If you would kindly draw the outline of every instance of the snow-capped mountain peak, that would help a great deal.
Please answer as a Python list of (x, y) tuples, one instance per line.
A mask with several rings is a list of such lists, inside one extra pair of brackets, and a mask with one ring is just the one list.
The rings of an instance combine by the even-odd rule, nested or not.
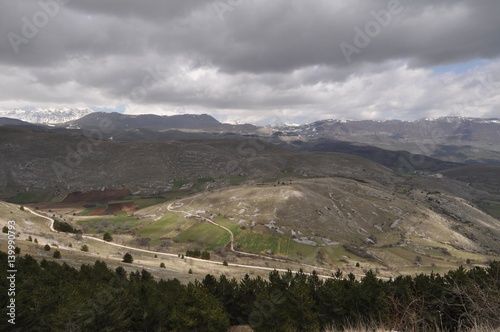
[(57, 124), (79, 119), (84, 116), (94, 112), (93, 110), (86, 108), (70, 108), (65, 107), (61, 108), (36, 108), (28, 110), (22, 109), (0, 110), (0, 117), (4, 117), (16, 119), (36, 124)]

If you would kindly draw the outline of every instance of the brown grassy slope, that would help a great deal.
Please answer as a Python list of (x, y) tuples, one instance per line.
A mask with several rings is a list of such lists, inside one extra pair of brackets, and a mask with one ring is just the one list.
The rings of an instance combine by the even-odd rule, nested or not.
[(441, 248), (444, 255), (451, 249), (466, 253), (476, 253), (482, 255), (500, 255), (500, 221), (479, 210), (463, 199), (447, 194), (431, 194), (427, 191), (414, 189), (405, 194), (401, 194), (374, 184), (343, 178), (331, 178), (327, 179), (309, 179), (293, 180), (287, 184), (253, 185), (222, 189), (209, 193), (204, 193), (182, 200), (185, 206), (181, 209), (194, 212), (204, 210), (209, 214), (221, 215), (232, 222), (248, 227), (254, 225), (253, 231), (283, 237), (303, 238), (319, 245), (332, 245), (336, 242), (358, 247), (371, 248), (379, 248), (395, 246), (407, 246), (430, 253)]

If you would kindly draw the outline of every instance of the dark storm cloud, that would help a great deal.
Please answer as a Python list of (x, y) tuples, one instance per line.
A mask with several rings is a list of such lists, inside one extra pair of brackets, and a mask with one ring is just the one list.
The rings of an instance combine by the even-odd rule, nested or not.
[[(462, 1), (361, 0), (345, 1), (317, 0), (238, 1), (234, 0), (207, 1), (61, 0), (20, 1), (0, 0), (0, 64), (4, 80), (14, 85), (0, 94), (0, 106), (43, 103), (70, 104), (73, 97), (79, 93), (78, 103), (110, 105), (129, 104), (128, 112), (141, 112), (141, 106), (156, 105), (160, 108), (182, 105), (211, 113), (232, 109), (267, 112), (271, 109), (291, 112), (303, 118), (305, 112), (315, 112), (317, 117), (388, 117), (428, 115), (421, 110), (450, 110), (454, 102), (446, 92), (422, 91), (443, 82), (431, 73), (433, 67), (479, 59), (488, 59), (489, 69), (478, 74), (498, 75), (496, 61), (500, 54), (500, 21), (497, 17), (500, 10), (500, 2), (496, 0)], [(483, 99), (484, 114), (499, 112), (490, 99)], [(413, 92), (392, 84), (420, 84)], [(467, 89), (464, 84), (455, 82), (448, 90)], [(162, 73), (149, 78), (152, 67)], [(135, 92), (141, 91), (141, 98), (130, 97)], [(346, 45), (352, 52), (346, 58)], [(382, 90), (397, 90), (397, 95)], [(411, 96), (419, 94), (419, 101)]]

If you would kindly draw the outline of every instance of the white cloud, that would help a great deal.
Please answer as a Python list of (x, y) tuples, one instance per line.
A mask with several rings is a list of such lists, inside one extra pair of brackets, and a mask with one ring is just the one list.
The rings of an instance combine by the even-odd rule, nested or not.
[[(349, 2), (318, 0), (307, 2), (281, 0), (246, 2), (225, 13), (222, 21), (209, 1), (178, 2), (170, 1), (152, 1), (138, 5), (134, 0), (80, 1), (74, 0), (60, 10), (28, 43), (20, 45), (20, 54), (15, 54), (7, 38), (0, 39), (0, 79), (4, 86), (0, 93), (0, 108), (69, 106), (74, 107), (98, 106), (112, 109), (124, 105), (126, 113), (174, 114), (179, 113), (209, 113), (223, 120), (236, 120), (257, 123), (278, 121), (303, 122), (326, 118), (357, 119), (414, 119), (444, 115), (499, 117), (500, 45), (497, 41), (500, 29), (496, 13), (500, 7), (498, 0), (458, 1), (424, 1), (404, 3), (404, 11), (396, 16), (348, 64), (339, 46), (341, 42), (353, 43), (356, 27), (362, 27), (374, 17), (370, 12), (385, 10), (389, 2), (381, 0)], [(0, 14), (3, 33), (22, 33), (23, 17), (31, 18), (41, 8), (35, 3), (7, 2)], [(467, 71), (435, 71), (436, 66), (456, 64), (485, 58), (482, 64)]]

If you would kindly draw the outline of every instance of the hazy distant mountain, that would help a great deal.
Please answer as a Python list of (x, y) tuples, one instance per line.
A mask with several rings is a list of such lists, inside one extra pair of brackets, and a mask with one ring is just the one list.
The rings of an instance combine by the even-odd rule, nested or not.
[(114, 129), (119, 131), (136, 129), (145, 129), (159, 131), (170, 129), (184, 129), (210, 132), (214, 131), (244, 133), (254, 133), (258, 128), (250, 124), (234, 125), (221, 123), (211, 116), (206, 114), (196, 115), (198, 114), (188, 114), (168, 116), (150, 115), (152, 114), (140, 115), (127, 115), (116, 113), (108, 113), (96, 112), (79, 119), (67, 122), (66, 126), (78, 128), (97, 129), (104, 123)]
[(16, 119), (5, 117), (0, 117), (0, 126), (22, 126), (31, 125), (30, 123)]
[[(45, 109), (0, 111), (0, 115), (33, 123), (56, 123), (56, 130), (76, 129), (87, 130), (101, 130), (102, 138), (123, 141), (151, 141), (192, 140), (222, 138), (233, 138), (218, 136), (232, 133), (238, 136), (256, 135), (269, 138), (276, 143), (294, 149), (309, 151), (323, 151), (351, 153), (371, 159), (392, 168), (403, 159), (419, 160), (418, 165), (413, 165), (414, 170), (437, 170), (454, 166), (449, 163), (470, 164), (500, 164), (500, 120), (459, 117), (448, 117), (410, 121), (391, 120), (385, 121), (364, 120), (360, 121), (342, 120), (324, 120), (302, 125), (288, 123), (278, 127), (259, 127), (249, 124), (234, 124), (222, 123), (207, 114), (188, 114), (168, 116), (150, 115), (128, 115), (117, 113), (94, 112), (88, 109)], [(433, 158), (423, 162), (415, 156), (425, 156)], [(386, 150), (385, 153), (369, 146)], [(12, 122), (8, 125), (23, 125)], [(339, 144), (348, 142), (353, 144)]]
[(395, 140), (430, 139), (436, 141), (464, 141), (483, 140), (497, 142), (500, 137), (499, 133), (500, 127), (500, 119), (487, 119), (456, 117), (446, 117), (434, 119), (425, 119), (414, 121), (391, 120), (383, 121), (363, 120), (359, 121), (343, 120), (324, 120), (298, 126), (297, 125), (289, 126), (286, 125), (276, 128), (281, 131), (286, 135), (299, 135), (309, 138), (315, 138), (376, 137), (380, 139), (387, 138)]
[(464, 163), (482, 162), (487, 163), (500, 163), (500, 119), (485, 119), (458, 117), (445, 117), (434, 119), (425, 119), (414, 121), (402, 121), (398, 120), (380, 121), (365, 120), (361, 121), (337, 120), (324, 120), (298, 126), (282, 126), (275, 129), (274, 136), (288, 142), (298, 141), (309, 142), (319, 139), (331, 139), (340, 141), (361, 143), (389, 150), (398, 151), (403, 150), (416, 154), (420, 154), (448, 161)]
[(35, 124), (58, 124), (78, 119), (93, 112), (93, 110), (86, 108), (78, 108), (74, 109), (70, 108), (35, 108), (30, 110), (17, 109), (9, 110), (0, 110), (0, 117), (5, 117), (13, 119), (16, 119)]

